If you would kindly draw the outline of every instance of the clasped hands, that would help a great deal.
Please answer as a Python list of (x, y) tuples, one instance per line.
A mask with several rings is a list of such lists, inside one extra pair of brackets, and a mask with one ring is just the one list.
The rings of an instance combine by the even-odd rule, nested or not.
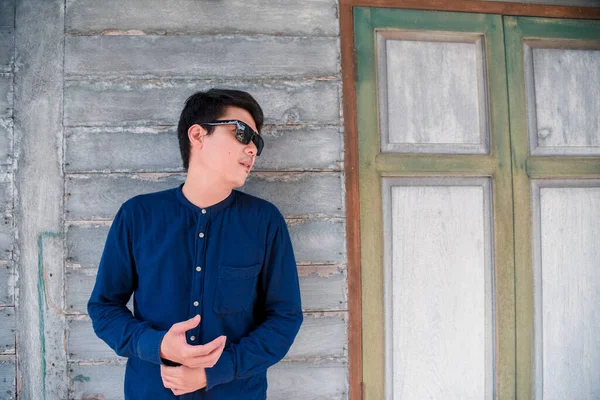
[(226, 336), (221, 336), (204, 345), (189, 345), (186, 340), (186, 332), (198, 326), (201, 317), (197, 315), (193, 318), (173, 325), (165, 335), (160, 346), (160, 357), (181, 364), (181, 366), (172, 367), (161, 365), (161, 375), (164, 387), (170, 389), (176, 395), (183, 395), (206, 387), (207, 383), (205, 369), (214, 366), (222, 354), (226, 341)]

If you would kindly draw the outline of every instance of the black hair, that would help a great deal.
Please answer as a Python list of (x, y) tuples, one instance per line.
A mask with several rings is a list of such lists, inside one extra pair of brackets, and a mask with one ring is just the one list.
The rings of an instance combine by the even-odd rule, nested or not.
[[(182, 111), (180, 117), (177, 130), (180, 150), (183, 163), (183, 167), (187, 170), (189, 166), (190, 150), (190, 142), (188, 136), (188, 131), (191, 126), (198, 123), (212, 121), (218, 119), (226, 112), (226, 108), (230, 106), (238, 107), (244, 109), (250, 113), (256, 125), (257, 130), (260, 132), (264, 121), (263, 111), (258, 103), (249, 93), (238, 90), (222, 89), (214, 88), (204, 92), (197, 92), (188, 98)], [(207, 134), (212, 134), (215, 126), (206, 126)]]

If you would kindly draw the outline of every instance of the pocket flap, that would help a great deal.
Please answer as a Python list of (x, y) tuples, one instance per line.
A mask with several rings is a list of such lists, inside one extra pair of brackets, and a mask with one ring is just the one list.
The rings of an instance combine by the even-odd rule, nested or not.
[(236, 280), (253, 279), (257, 276), (260, 271), (262, 264), (256, 264), (251, 266), (245, 267), (234, 267), (223, 265), (221, 265), (219, 276), (221, 278), (229, 280)]

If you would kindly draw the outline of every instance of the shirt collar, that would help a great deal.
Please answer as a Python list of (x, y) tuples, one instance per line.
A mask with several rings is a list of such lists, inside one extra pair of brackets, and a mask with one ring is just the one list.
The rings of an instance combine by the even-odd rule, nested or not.
[(202, 210), (205, 210), (207, 214), (215, 212), (223, 209), (228, 207), (233, 201), (236, 195), (236, 190), (232, 190), (230, 194), (223, 200), (211, 206), (203, 208), (197, 206), (187, 199), (183, 193), (182, 189), (184, 184), (183, 183), (177, 187), (176, 191), (176, 195), (179, 200), (187, 207), (193, 210), (198, 212), (202, 212)]

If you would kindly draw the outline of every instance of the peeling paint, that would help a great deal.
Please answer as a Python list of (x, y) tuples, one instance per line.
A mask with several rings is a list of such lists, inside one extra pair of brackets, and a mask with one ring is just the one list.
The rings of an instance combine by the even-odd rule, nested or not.
[(119, 36), (117, 35), (133, 36), (146, 35), (145, 31), (139, 30), (127, 30), (123, 31), (123, 30), (110, 29), (108, 30), (103, 31), (99, 34), (102, 36)]
[(90, 377), (80, 374), (72, 378), (71, 381), (72, 384), (76, 382), (89, 382), (91, 381)]

